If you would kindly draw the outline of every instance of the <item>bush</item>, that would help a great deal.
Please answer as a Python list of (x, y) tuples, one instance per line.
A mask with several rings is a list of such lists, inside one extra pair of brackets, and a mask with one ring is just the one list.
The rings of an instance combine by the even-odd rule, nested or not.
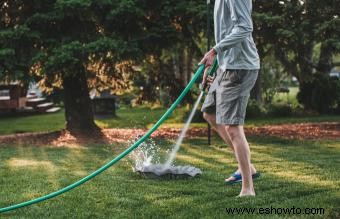
[[(197, 109), (194, 116), (192, 120), (193, 123), (200, 123), (205, 122), (205, 119), (203, 117), (203, 113), (199, 110), (201, 109)], [(186, 122), (186, 121), (188, 118), (191, 112), (191, 110), (187, 111), (186, 110), (182, 117), (182, 121), (185, 122)]]
[(136, 98), (134, 94), (132, 93), (125, 93), (120, 96), (119, 97), (119, 102), (120, 102), (125, 105), (130, 106), (131, 106), (131, 104), (134, 98)]
[(289, 105), (270, 105), (268, 110), (268, 114), (269, 116), (278, 117), (285, 117), (292, 116), (293, 114), (293, 108)]
[(301, 83), (299, 92), (297, 96), (299, 102), (308, 110), (315, 110), (321, 113), (325, 113), (336, 112), (336, 109), (339, 108), (340, 98), (340, 80), (337, 78), (332, 78), (327, 75), (321, 74), (315, 74), (312, 80)]
[(257, 118), (262, 117), (266, 115), (266, 109), (257, 102), (256, 100), (250, 99), (247, 106), (246, 118)]
[(164, 90), (160, 90), (160, 100), (161, 104), (163, 107), (167, 107), (171, 106), (171, 98), (168, 91)]

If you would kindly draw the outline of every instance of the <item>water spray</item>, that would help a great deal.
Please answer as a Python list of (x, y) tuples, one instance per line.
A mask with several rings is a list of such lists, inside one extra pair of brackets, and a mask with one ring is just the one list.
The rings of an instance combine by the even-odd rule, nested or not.
[[(183, 141), (187, 131), (195, 114), (199, 104), (205, 92), (208, 88), (207, 80), (203, 80), (199, 87), (201, 91), (199, 96), (196, 101), (190, 114), (176, 142), (175, 146), (169, 155), (168, 158), (164, 164), (154, 163), (148, 162), (152, 159), (148, 157), (142, 152), (141, 154), (144, 156), (136, 158), (138, 161), (134, 167), (134, 171), (139, 173), (150, 178), (160, 177), (171, 178), (196, 177), (195, 176), (202, 174), (202, 171), (198, 168), (190, 166), (174, 166), (173, 163), (175, 159), (177, 153)], [(213, 64), (207, 72), (207, 74), (202, 77), (215, 77), (218, 66), (217, 60), (215, 57)], [(140, 159), (144, 159), (144, 161), (140, 162)]]

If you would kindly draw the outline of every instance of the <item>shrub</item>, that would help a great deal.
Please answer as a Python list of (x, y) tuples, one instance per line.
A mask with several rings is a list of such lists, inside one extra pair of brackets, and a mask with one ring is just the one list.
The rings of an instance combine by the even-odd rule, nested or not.
[(136, 98), (134, 94), (132, 93), (125, 93), (120, 96), (119, 97), (119, 101), (123, 104), (129, 106), (131, 106), (131, 104), (134, 98)]
[(262, 117), (266, 115), (266, 109), (257, 102), (256, 100), (250, 99), (247, 106), (246, 118), (257, 118)]
[(312, 80), (301, 83), (299, 92), (297, 96), (299, 102), (308, 110), (315, 110), (320, 113), (324, 113), (335, 112), (337, 107), (339, 109), (340, 97), (340, 80), (337, 78), (332, 78), (327, 75), (321, 74), (315, 74), (312, 79)]
[(285, 117), (292, 116), (293, 114), (293, 110), (291, 106), (289, 105), (272, 105), (274, 104), (270, 105), (268, 111), (268, 115), (275, 117)]
[(160, 101), (162, 106), (165, 107), (169, 107), (171, 104), (171, 98), (168, 91), (164, 90), (160, 90)]
[[(192, 120), (193, 123), (198, 123), (205, 122), (205, 119), (203, 117), (203, 113), (199, 110), (201, 109), (197, 109), (194, 116)], [(185, 122), (187, 120), (191, 112), (191, 110), (187, 111), (187, 109), (184, 114), (183, 112), (182, 121)]]

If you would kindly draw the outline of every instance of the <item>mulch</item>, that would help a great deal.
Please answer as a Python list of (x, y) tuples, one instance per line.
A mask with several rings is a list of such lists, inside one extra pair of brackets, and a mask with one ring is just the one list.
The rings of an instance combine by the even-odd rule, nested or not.
[(260, 127), (248, 128), (247, 131), (250, 135), (265, 136), (273, 136), (282, 138), (287, 139), (297, 139), (301, 140), (305, 139), (316, 140), (320, 139), (321, 140), (325, 139), (334, 140), (340, 140), (340, 123), (336, 122), (324, 122), (322, 123), (309, 123), (291, 124), (273, 125), (269, 125)]
[[(21, 145), (48, 145), (57, 146), (72, 145), (77, 146), (77, 145), (98, 143), (99, 144), (106, 143), (110, 144), (119, 142), (124, 143), (128, 141), (132, 141), (148, 131), (145, 129), (103, 129), (100, 135), (92, 136), (84, 136), (78, 135), (76, 136), (66, 131), (32, 133), (28, 133), (5, 135), (0, 136), (0, 145), (14, 144)], [(247, 136), (270, 136), (288, 139), (311, 140), (321, 140), (325, 139), (330, 140), (340, 140), (340, 123), (336, 122), (325, 122), (321, 123), (308, 123), (294, 124), (272, 125), (267, 125), (259, 127), (246, 127), (245, 130)], [(179, 128), (161, 128), (151, 135), (155, 138), (176, 139), (181, 131)], [(206, 128), (190, 128), (187, 133), (187, 138), (196, 137), (204, 137), (208, 134)]]

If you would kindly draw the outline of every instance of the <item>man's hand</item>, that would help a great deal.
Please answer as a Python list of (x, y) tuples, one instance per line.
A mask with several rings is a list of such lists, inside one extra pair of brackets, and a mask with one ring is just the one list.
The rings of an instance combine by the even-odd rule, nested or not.
[(210, 86), (213, 82), (215, 78), (210, 76), (208, 76), (208, 71), (209, 73), (210, 68), (205, 68), (203, 76), (202, 85), (201, 85), (203, 90), (204, 89), (207, 87), (211, 87)]
[(217, 53), (216, 52), (214, 49), (211, 49), (210, 51), (205, 54), (203, 58), (198, 65), (205, 64), (205, 66), (206, 68), (211, 66), (213, 63), (215, 57)]

